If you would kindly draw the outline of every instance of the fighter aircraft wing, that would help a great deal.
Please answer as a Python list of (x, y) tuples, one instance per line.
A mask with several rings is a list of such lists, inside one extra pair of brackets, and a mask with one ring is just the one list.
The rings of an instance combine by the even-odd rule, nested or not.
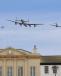
[(61, 26), (55, 25), (51, 25), (57, 27), (61, 27)]
[(50, 25), (53, 26), (57, 26), (55, 25)]
[(53, 24), (49, 24), (52, 26), (58, 27), (58, 23), (57, 22)]

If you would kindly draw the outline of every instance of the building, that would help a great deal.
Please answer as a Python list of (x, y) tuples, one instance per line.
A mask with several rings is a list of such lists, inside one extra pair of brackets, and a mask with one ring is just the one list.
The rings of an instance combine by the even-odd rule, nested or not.
[(42, 61), (40, 61), (40, 68), (41, 69), (40, 74), (42, 76), (60, 76), (61, 74), (61, 56), (58, 55), (54, 56), (56, 55), (52, 56), (41, 56), (41, 59), (40, 60), (42, 59)]
[[(32, 51), (34, 52), (30, 52), (22, 49), (17, 49), (9, 47), (10, 48), (0, 49), (0, 76), (50, 76), (54, 74), (55, 76), (57, 74), (57, 72), (56, 74), (57, 70), (61, 68), (60, 64), (61, 66), (61, 56), (43, 56), (37, 53), (36, 51), (37, 47), (36, 49), (35, 45)], [(61, 74), (59, 72), (61, 72), (61, 70), (58, 72), (58, 74), (60, 76), (59, 74)], [(55, 69), (52, 70), (52, 68), (54, 68), (55, 66)]]
[(36, 76), (34, 75), (39, 76), (40, 76), (40, 55), (32, 53), (22, 49), (16, 49), (9, 47), (10, 48), (0, 49), (0, 76)]

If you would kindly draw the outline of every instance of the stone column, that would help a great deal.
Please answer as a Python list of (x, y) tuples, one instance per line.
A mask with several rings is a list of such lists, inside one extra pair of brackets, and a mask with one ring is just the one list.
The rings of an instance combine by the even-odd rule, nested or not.
[(16, 59), (13, 59), (13, 76), (17, 76), (17, 66)]
[(6, 64), (6, 60), (4, 59), (2, 64), (4, 65), (2, 66), (3, 72), (3, 76), (7, 76), (7, 71)]
[(40, 76), (40, 64), (37, 64), (36, 69), (36, 76)]
[(28, 70), (29, 69), (28, 66), (28, 61), (29, 60), (25, 59), (24, 68), (24, 76), (29, 76), (28, 73), (29, 73)]

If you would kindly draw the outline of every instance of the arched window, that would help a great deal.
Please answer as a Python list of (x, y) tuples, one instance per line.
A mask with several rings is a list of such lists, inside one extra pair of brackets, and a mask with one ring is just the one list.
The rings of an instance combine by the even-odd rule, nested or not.
[(0, 66), (0, 76), (2, 76), (2, 66)]
[(23, 76), (23, 68), (24, 67), (20, 66), (18, 68), (18, 76)]
[(35, 76), (35, 66), (31, 66), (30, 69), (30, 76)]
[(7, 70), (8, 68), (7, 72), (8, 70), (8, 76), (14, 76), (12, 75), (13, 73), (12, 66), (8, 66)]

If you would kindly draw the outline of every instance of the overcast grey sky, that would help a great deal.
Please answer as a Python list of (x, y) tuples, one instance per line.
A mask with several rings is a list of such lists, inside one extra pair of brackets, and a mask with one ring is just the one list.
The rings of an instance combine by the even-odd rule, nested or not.
[[(58, 22), (59, 25), (61, 25), (61, 1), (59, 0), (9, 0), (9, 1), (7, 0), (3, 1), (5, 0), (0, 0), (0, 26), (2, 25), (6, 27), (3, 29), (0, 28), (0, 48), (12, 47), (16, 48), (20, 48), (31, 51), (35, 43), (36, 47), (37, 45), (38, 51), (39, 53), (43, 55), (61, 55), (61, 28), (56, 28), (49, 25), (57, 22)], [(33, 28), (26, 27), (28, 28), (22, 27), (18, 26), (20, 25), (17, 26), (13, 23), (6, 21), (9, 19), (16, 19), (16, 17), (19, 19), (23, 18), (23, 19), (27, 20), (29, 17), (30, 23), (43, 23), (46, 25), (40, 26), (39, 26), (35, 28), (31, 27)]]

